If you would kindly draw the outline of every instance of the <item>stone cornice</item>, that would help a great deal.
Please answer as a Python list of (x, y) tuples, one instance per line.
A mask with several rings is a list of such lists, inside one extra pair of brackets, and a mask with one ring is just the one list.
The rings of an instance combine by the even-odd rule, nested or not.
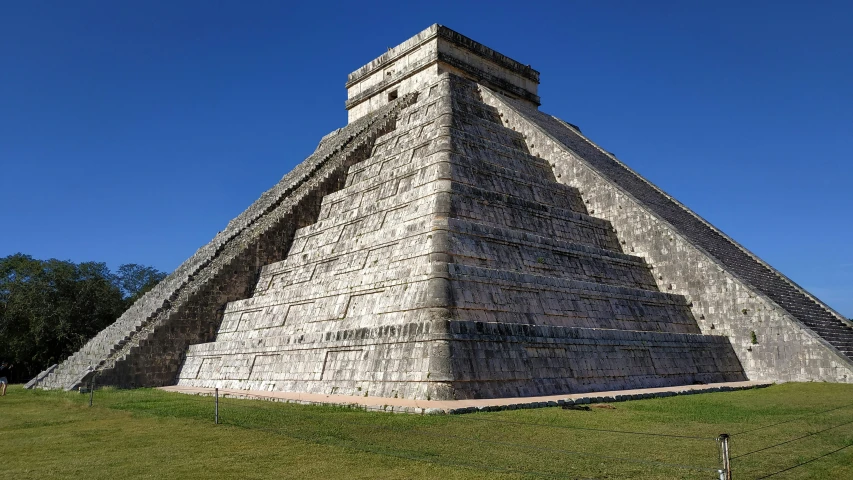
[(349, 88), (376, 71), (404, 56), (429, 41), (439, 37), (455, 46), (467, 50), (473, 54), (485, 59), (526, 79), (539, 83), (539, 72), (528, 65), (524, 65), (442, 25), (434, 24), (423, 31), (360, 68), (348, 75), (346, 87)]
[(413, 65), (404, 75), (384, 79), (353, 97), (345, 101), (345, 108), (348, 110), (372, 97), (376, 94), (398, 83), (420, 71), (437, 63), (444, 63), (475, 78), (480, 82), (492, 88), (504, 91), (536, 105), (541, 105), (540, 97), (503, 79), (482, 70), (442, 52), (438, 52), (425, 58), (418, 63)]
[(439, 25), (438, 32), (438, 36), (448, 41), (456, 46), (463, 48), (504, 68), (526, 79), (539, 83), (539, 72), (534, 69), (529, 65), (524, 65), (508, 57), (446, 27)]

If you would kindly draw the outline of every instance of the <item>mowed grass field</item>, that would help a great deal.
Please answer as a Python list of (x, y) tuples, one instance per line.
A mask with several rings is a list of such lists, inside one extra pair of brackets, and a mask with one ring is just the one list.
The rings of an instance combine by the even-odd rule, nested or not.
[(5, 478), (131, 479), (136, 478), (430, 478), (453, 479), (484, 478), (718, 478), (718, 450), (715, 438), (721, 433), (730, 433), (735, 479), (773, 478), (853, 479), (853, 384), (781, 384), (763, 389), (673, 397), (610, 404), (612, 408), (593, 408), (583, 411), (549, 408), (444, 416), (420, 416), (368, 412), (352, 409), (230, 399), (220, 399), (221, 425), (213, 424), (213, 399), (152, 390), (97, 390), (90, 409), (87, 394), (27, 390), (14, 385), (0, 401), (0, 473)]

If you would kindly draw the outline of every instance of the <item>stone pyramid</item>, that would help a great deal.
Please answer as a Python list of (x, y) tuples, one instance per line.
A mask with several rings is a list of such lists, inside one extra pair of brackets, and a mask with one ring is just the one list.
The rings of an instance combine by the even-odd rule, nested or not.
[(322, 138), (317, 150), (125, 314), (66, 361), (40, 374), (29, 386), (75, 389), (98, 375), (97, 383), (127, 387), (177, 384), (191, 386), (430, 399), (494, 398), (745, 380), (798, 380), (853, 381), (853, 331), (842, 317), (584, 137), (578, 128), (539, 111), (538, 72), (442, 26), (434, 25), (348, 76), (349, 125)]

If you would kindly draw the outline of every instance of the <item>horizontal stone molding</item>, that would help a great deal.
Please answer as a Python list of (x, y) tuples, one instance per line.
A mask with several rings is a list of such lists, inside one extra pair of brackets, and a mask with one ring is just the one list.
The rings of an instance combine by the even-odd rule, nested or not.
[(434, 24), (418, 34), (352, 73), (348, 75), (346, 86), (348, 88), (373, 72), (405, 56), (423, 44), (438, 37), (446, 40), (454, 45), (469, 51), (525, 78), (538, 83), (540, 74), (528, 65), (524, 65), (442, 25)]

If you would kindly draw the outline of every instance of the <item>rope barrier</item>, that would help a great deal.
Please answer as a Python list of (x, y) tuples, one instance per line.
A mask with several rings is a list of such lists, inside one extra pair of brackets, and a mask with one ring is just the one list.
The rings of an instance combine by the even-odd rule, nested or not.
[(853, 423), (853, 420), (847, 422), (815, 432), (789, 440), (773, 445), (759, 449), (755, 450), (739, 455), (732, 457), (734, 459), (743, 457), (759, 452), (767, 450), (796, 441), (806, 438), (843, 426)]
[(551, 425), (532, 422), (527, 422), (500, 420), (483, 418), (479, 418), (472, 416), (461, 416), (467, 420), (473, 420), (485, 422), (510, 424), (534, 426), (559, 429), (582, 430), (609, 433), (629, 434), (651, 436), (676, 438), (689, 439), (706, 440), (716, 441), (716, 437), (690, 436), (686, 435), (666, 434), (662, 434), (647, 432), (625, 431), (619, 430), (599, 429), (588, 427), (581, 427), (562, 425)]
[(731, 434), (731, 436), (740, 435), (753, 432), (764, 429), (784, 424), (791, 423), (798, 420), (809, 417), (853, 406), (853, 403), (841, 406), (822, 411), (804, 415), (796, 418), (785, 421), (767, 425), (748, 430), (742, 431), (737, 433)]
[(760, 477), (756, 478), (756, 480), (760, 480), (768, 478), (794, 469), (812, 462), (853, 446), (853, 443), (845, 446), (806, 461), (773, 473)]

